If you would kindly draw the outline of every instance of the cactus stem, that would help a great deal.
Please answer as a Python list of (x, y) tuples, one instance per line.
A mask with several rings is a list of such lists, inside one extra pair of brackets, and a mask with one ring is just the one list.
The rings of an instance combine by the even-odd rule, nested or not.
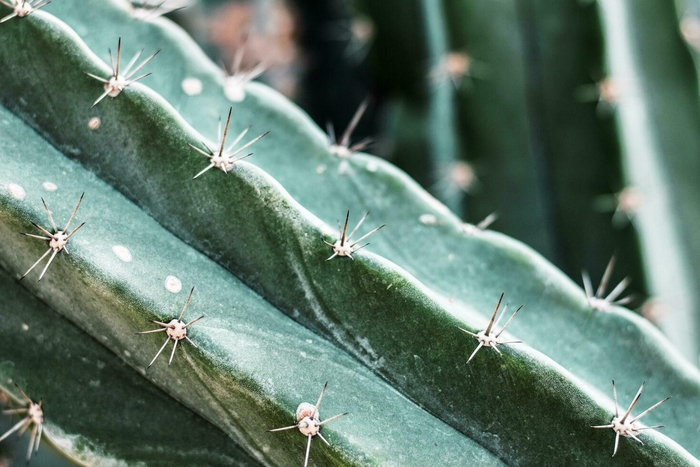
[(346, 257), (353, 259), (352, 254), (364, 248), (370, 244), (369, 242), (358, 247), (355, 246), (385, 226), (386, 224), (380, 226), (367, 233), (357, 240), (353, 241), (352, 238), (370, 213), (368, 212), (363, 216), (348, 236), (347, 233), (350, 211), (348, 209), (345, 221), (343, 228), (338, 224), (339, 232), (339, 239), (334, 243), (330, 243), (323, 239), (324, 243), (332, 248), (334, 253), (325, 261), (330, 260), (337, 256)]
[(314, 436), (318, 436), (326, 445), (330, 446), (330, 443), (320, 434), (320, 428), (324, 425), (348, 414), (347, 412), (336, 415), (323, 421), (320, 421), (319, 408), (328, 384), (326, 381), (315, 406), (308, 403), (301, 403), (296, 410), (296, 420), (298, 422), (294, 425), (268, 430), (268, 432), (276, 432), (288, 430), (296, 428), (308, 438), (305, 456), (304, 467), (308, 466), (311, 443)]
[(17, 385), (15, 385), (28, 404), (26, 408), (13, 409), (1, 411), (4, 414), (26, 414), (26, 417), (16, 424), (0, 437), (0, 443), (17, 430), (20, 430), (19, 434), (20, 438), (33, 423), (34, 425), (31, 436), (26, 459), (29, 464), (33, 452), (37, 453), (43, 432), (43, 425), (44, 421), (43, 417), (42, 400), (35, 404), (22, 389)]
[(165, 348), (171, 339), (175, 342), (174, 343), (168, 365), (172, 363), (176, 350), (178, 342), (185, 339), (196, 348), (198, 347), (187, 335), (187, 328), (205, 316), (200, 316), (186, 324), (183, 321), (183, 317), (196, 287), (192, 287), (179, 318), (173, 319), (167, 323), (156, 321), (152, 321), (156, 324), (160, 326), (160, 328), (152, 330), (138, 332), (135, 334), (147, 334), (165, 331), (168, 337), (148, 366), (150, 368)]
[(643, 430), (655, 429), (664, 427), (664, 425), (658, 425), (647, 427), (637, 421), (671, 398), (668, 397), (658, 402), (644, 411), (638, 416), (630, 418), (631, 413), (641, 396), (645, 383), (644, 381), (624, 414), (620, 417), (615, 383), (613, 379), (612, 383), (615, 408), (615, 415), (610, 424), (593, 426), (591, 427), (596, 429), (607, 428), (612, 429), (616, 434), (614, 449), (612, 456), (616, 455), (618, 449), (620, 436), (628, 437), (632, 438), (641, 444), (645, 444), (637, 437)]
[(489, 347), (494, 349), (497, 353), (501, 354), (500, 350), (496, 346), (506, 344), (523, 343), (518, 340), (510, 341), (501, 341), (500, 337), (512, 320), (523, 307), (523, 304), (513, 313), (499, 332), (492, 336), (493, 328), (498, 326), (499, 322), (506, 312), (508, 304), (505, 305), (501, 314), (496, 318), (504, 296), (502, 292), (486, 329), (476, 334), (457, 326), (457, 328), (478, 340), (478, 345), (472, 353), (467, 361), (468, 364), (482, 347)]
[(25, 273), (20, 279), (21, 280), (25, 277), (43, 260), (51, 253), (51, 256), (40, 275), (38, 280), (40, 281), (58, 253), (62, 251), (68, 252), (66, 247), (69, 240), (75, 233), (83, 227), (84, 223), (75, 228), (72, 232), (68, 233), (68, 230), (82, 202), (85, 192), (81, 196), (68, 221), (63, 229), (59, 230), (46, 203), (42, 197), (42, 202), (48, 216), (53, 232), (50, 232), (39, 225), (33, 222), (32, 223), (44, 236), (26, 233), (21, 233), (25, 236), (42, 240), (48, 242), (49, 248)]

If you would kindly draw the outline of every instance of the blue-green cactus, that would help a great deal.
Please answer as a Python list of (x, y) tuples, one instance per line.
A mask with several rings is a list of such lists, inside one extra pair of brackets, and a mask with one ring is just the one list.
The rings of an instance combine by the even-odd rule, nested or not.
[[(599, 465), (610, 461), (615, 433), (590, 428), (609, 423), (614, 410), (609, 387), (613, 377), (626, 392), (650, 378), (643, 401), (675, 397), (649, 415), (649, 423), (666, 423), (664, 433), (644, 432), (644, 446), (626, 442), (611, 463), (635, 465), (699, 464), (696, 408), (700, 397), (700, 376), (649, 323), (627, 311), (613, 307), (603, 314), (591, 308), (582, 291), (533, 251), (499, 234), (472, 232), (406, 176), (385, 162), (359, 153), (342, 162), (332, 155), (320, 130), (283, 98), (259, 85), (248, 85), (245, 99), (233, 109), (232, 133), (254, 122), (256, 131), (272, 133), (254, 145), (255, 156), (222, 171), (211, 170), (192, 180), (209, 163), (191, 146), (215, 148), (216, 120), (229, 112), (220, 75), (179, 29), (166, 22), (135, 22), (117, 2), (103, 2), (70, 15), (70, 27), (42, 11), (0, 27), (1, 51), (0, 102), (17, 116), (2, 111), (4, 126), (18, 129), (0, 138), (3, 165), (0, 234), (9, 240), (0, 246), (1, 264), (10, 275), (18, 278), (44, 252), (38, 243), (14, 234), (44, 220), (39, 188), (47, 180), (60, 188), (47, 199), (57, 218), (68, 217), (82, 191), (87, 193), (76, 220), (88, 224), (71, 240), (70, 255), (60, 255), (40, 282), (25, 278), (23, 286), (141, 372), (163, 345), (161, 337), (137, 335), (153, 319), (166, 323), (181, 311), (186, 294), (173, 295), (164, 285), (167, 276), (177, 276), (185, 291), (196, 285), (190, 308), (193, 316), (206, 315), (190, 331), (198, 348), (181, 346), (170, 368), (162, 356), (145, 374), (148, 380), (228, 434), (256, 461), (268, 465), (299, 465), (307, 442), (298, 433), (270, 434), (265, 430), (291, 425), (297, 404), (314, 401), (325, 381), (329, 381), (323, 414), (352, 413), (323, 429), (333, 447), (314, 442), (311, 460), (319, 465), (389, 465), (458, 464)], [(103, 32), (113, 30), (150, 50), (164, 49), (148, 66), (154, 73), (144, 84), (136, 83), (92, 109), (91, 104), (106, 89), (84, 73), (107, 77), (111, 71), (100, 58), (115, 41)], [(350, 209), (356, 219), (368, 208), (377, 224), (388, 224), (355, 259), (330, 257), (337, 233), (329, 225)], [(483, 349), (467, 364), (479, 342), (457, 328), (476, 333), (485, 328), (502, 291), (514, 303), (525, 305), (507, 331), (523, 343)], [(203, 83), (202, 94), (189, 96), (181, 88), (184, 78), (195, 76)], [(43, 85), (60, 76), (61, 92)], [(345, 161), (350, 169), (341, 173), (336, 169)], [(116, 456), (125, 456), (100, 439)]]

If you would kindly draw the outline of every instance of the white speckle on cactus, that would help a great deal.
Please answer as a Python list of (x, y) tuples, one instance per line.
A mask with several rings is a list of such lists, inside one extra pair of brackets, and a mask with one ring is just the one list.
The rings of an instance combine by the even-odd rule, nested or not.
[(18, 200), (22, 200), (26, 197), (26, 193), (23, 187), (19, 185), (14, 183), (10, 183), (7, 188), (8, 188), (8, 191), (12, 197)]
[(342, 413), (320, 422), (319, 408), (328, 384), (326, 381), (316, 404), (314, 405), (305, 402), (300, 404), (297, 409), (295, 414), (296, 424), (286, 427), (268, 430), (271, 432), (275, 432), (288, 430), (297, 428), (308, 439), (304, 463), (304, 467), (308, 466), (311, 443), (314, 436), (319, 436), (325, 444), (330, 445), (326, 439), (319, 433), (322, 426), (330, 422), (348, 414)]
[(182, 82), (182, 88), (185, 94), (192, 96), (201, 94), (203, 88), (203, 84), (198, 78), (194, 78), (185, 78)]
[(422, 224), (427, 225), (437, 225), (438, 223), (438, 219), (435, 215), (431, 214), (424, 214), (419, 217), (419, 220)]
[(132, 261), (132, 255), (129, 249), (122, 245), (113, 245), (112, 248), (113, 253), (122, 261), (127, 263)]
[(174, 276), (170, 275), (165, 278), (165, 287), (169, 292), (174, 293), (179, 293), (182, 288), (182, 284), (180, 280)]
[(96, 130), (100, 127), (101, 123), (101, 121), (99, 117), (93, 117), (89, 120), (88, 124), (88, 128), (91, 130)]
[(316, 168), (316, 173), (319, 174), (323, 174), (327, 170), (327, 166), (324, 164), (320, 165)]
[(455, 259), (455, 254), (451, 253), (449, 254), (448, 255), (447, 260), (451, 262)]
[(27, 331), (29, 330), (29, 326), (25, 323), (22, 323), (21, 328), (23, 331)]
[(58, 187), (54, 183), (47, 181), (43, 183), (42, 182), (42, 187), (47, 191), (51, 192), (56, 191)]
[(370, 172), (376, 172), (378, 169), (378, 165), (376, 161), (369, 161), (366, 166), (366, 169)]

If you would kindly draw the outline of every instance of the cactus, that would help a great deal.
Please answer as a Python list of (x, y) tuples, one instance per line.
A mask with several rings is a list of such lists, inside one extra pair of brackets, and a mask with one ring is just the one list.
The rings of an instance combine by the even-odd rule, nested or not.
[[(451, 0), (444, 3), (451, 50), (466, 50), (473, 62), (481, 62), (486, 72), (458, 88), (459, 139), (477, 173), (482, 172), (482, 190), (464, 201), (465, 217), (477, 221), (496, 209), (502, 215), (498, 229), (528, 243), (578, 281), (583, 268), (601, 273), (615, 249), (619, 267), (613, 271), (614, 283), (629, 275), (635, 292), (652, 295), (640, 310), (672, 337), (688, 359), (698, 360), (697, 315), (693, 293), (696, 273), (690, 259), (698, 249), (694, 237), (697, 223), (694, 203), (696, 138), (698, 117), (697, 78), (679, 35), (673, 2), (626, 5), (616, 2), (563, 1), (551, 6), (548, 2), (533, 1), (525, 3)], [(697, 64), (698, 38), (697, 1), (675, 1), (682, 33)], [(401, 77), (411, 71), (410, 65), (394, 65), (390, 70)], [(383, 17), (371, 3), (367, 10), (381, 27)], [(376, 55), (385, 60), (382, 47), (376, 47)], [(408, 2), (415, 12), (420, 2)], [(412, 136), (420, 132), (411, 126)], [(400, 41), (400, 31), (392, 39)]]
[[(277, 465), (297, 465), (303, 455), (303, 439), (294, 433), (272, 437), (266, 430), (289, 424), (293, 409), (300, 402), (316, 396), (326, 378), (330, 383), (323, 410), (334, 411), (353, 410), (354, 416), (342, 421), (343, 436), (331, 426), (323, 428), (335, 451), (315, 446), (314, 461), (343, 465), (376, 464), (402, 465), (404, 457), (427, 463), (432, 458), (451, 459), (472, 458), (481, 463), (500, 465), (491, 453), (403, 397), (353, 359), (323, 339), (291, 321), (224, 270), (183, 243), (92, 174), (56, 152), (47, 143), (5, 111), (2, 118), (7, 126), (24, 128), (12, 140), (4, 139), (3, 161), (17, 186), (38, 188), (20, 201), (3, 192), (2, 233), (17, 238), (10, 233), (45, 216), (38, 189), (46, 179), (60, 187), (51, 198), (55, 219), (64, 218), (57, 206), (69, 198), (75, 186), (83, 186), (87, 193), (80, 214), (90, 225), (72, 240), (70, 258), (60, 257), (40, 282), (28, 277), (23, 284), (135, 368), (145, 369), (162, 344), (162, 338), (134, 334), (147, 329), (152, 319), (163, 321), (178, 315), (185, 301), (184, 294), (173, 295), (164, 285), (167, 275), (175, 276), (183, 284), (198, 284), (189, 309), (206, 317), (191, 330), (192, 339), (200, 348), (180, 348), (171, 367), (165, 359), (155, 362), (146, 374), (149, 379), (233, 437), (256, 461)], [(3, 262), (11, 271), (25, 266), (41, 248), (22, 240), (24, 252), (5, 244), (2, 254)], [(10, 156), (21, 147), (32, 150), (31, 170), (21, 170), (23, 158)], [(339, 394), (353, 394), (352, 408), (344, 408)], [(130, 256), (114, 254), (112, 245), (127, 247)], [(100, 440), (107, 450), (123, 440)], [(59, 430), (71, 433), (70, 426), (59, 426)], [(37, 200), (36, 211), (28, 201)], [(375, 415), (373, 407), (382, 407)]]
[[(37, 188), (48, 179), (62, 187), (48, 202), (67, 217), (81, 191), (87, 193), (80, 215), (90, 223), (72, 240), (71, 256), (62, 255), (40, 283), (25, 279), (26, 288), (138, 370), (146, 367), (163, 343), (132, 333), (145, 330), (150, 319), (164, 320), (177, 316), (186, 298), (164, 290), (165, 275), (177, 275), (185, 287), (197, 285), (189, 310), (206, 316), (190, 332), (199, 349), (181, 346), (170, 369), (160, 360), (147, 371), (146, 378), (228, 434), (261, 464), (298, 465), (303, 458), (303, 438), (295, 432), (271, 435), (264, 430), (290, 425), (294, 408), (301, 402), (313, 402), (326, 379), (330, 382), (323, 414), (352, 413), (324, 429), (332, 448), (314, 442), (311, 460), (319, 465), (418, 465), (426, 463), (567, 464), (601, 465), (609, 460), (614, 435), (589, 427), (609, 423), (613, 412), (610, 378), (628, 388), (653, 375), (643, 396), (654, 402), (672, 394), (676, 398), (648, 415), (649, 423), (673, 419), (664, 433), (644, 432), (644, 446), (625, 442), (614, 461), (622, 464), (695, 464), (700, 447), (693, 433), (700, 394), (700, 376), (651, 325), (625, 310), (593, 311), (580, 290), (530, 249), (495, 233), (466, 234), (464, 225), (398, 170), (370, 156), (356, 154), (346, 161), (351, 170), (341, 173), (321, 134), (298, 109), (262, 86), (248, 85), (244, 101), (235, 107), (231, 133), (248, 123), (272, 134), (255, 144), (254, 164), (241, 161), (225, 174), (215, 170), (190, 180), (207, 165), (190, 145), (215, 147), (216, 120), (228, 112), (221, 79), (199, 53), (190, 58), (180, 51), (195, 50), (179, 30), (166, 22), (146, 23), (126, 20), (123, 15), (98, 16), (111, 27), (72, 14), (72, 27), (83, 32), (87, 45), (64, 23), (40, 11), (0, 29), (0, 64), (7, 72), (0, 76), (0, 101), (44, 137), (37, 136), (5, 111), (6, 126), (23, 129), (3, 137), (3, 186), (33, 187), (21, 201), (9, 189), (2, 193), (0, 257), (5, 268), (16, 278), (44, 251), (14, 233), (44, 219)], [(93, 53), (106, 54), (92, 44), (109, 29), (152, 50), (163, 47), (161, 55), (148, 66), (155, 73), (146, 83), (163, 96), (137, 83), (113, 99), (90, 108), (102, 88), (84, 72), (107, 77), (111, 70)], [(337, 238), (329, 225), (350, 208), (355, 213), (371, 207), (371, 218), (388, 226), (372, 238), (371, 252), (326, 261)], [(507, 329), (525, 344), (482, 349), (467, 366), (466, 362), (478, 343), (456, 327), (475, 333), (485, 328), (501, 290), (526, 306)], [(178, 85), (195, 69), (204, 85), (200, 96), (187, 96)], [(122, 242), (133, 254), (133, 263), (124, 263), (109, 248)], [(60, 76), (60, 92), (44, 84)], [(98, 8), (122, 8), (105, 1)], [(100, 126), (88, 124), (97, 116)], [(526, 428), (513, 419), (527, 420)]]
[[(678, 22), (672, 2), (661, 4), (649, 1), (631, 3), (603, 1), (598, 5), (602, 13), (604, 30), (611, 39), (608, 46), (607, 67), (622, 89), (616, 117), (624, 150), (623, 167), (627, 184), (641, 192), (642, 202), (634, 220), (639, 224), (641, 247), (646, 261), (650, 287), (664, 305), (666, 312), (659, 323), (668, 335), (675, 333), (674, 342), (689, 358), (696, 358), (700, 352), (700, 311), (697, 297), (698, 273), (694, 260), (700, 247), (696, 233), (700, 221), (695, 205), (699, 168), (697, 154), (700, 147), (700, 116), (696, 77), (688, 51), (678, 32)], [(640, 30), (649, 30), (652, 34), (638, 34)]]
[[(73, 460), (88, 465), (104, 465), (120, 461), (127, 465), (139, 464), (167, 466), (182, 463), (218, 466), (260, 466), (243, 449), (201, 417), (147, 383), (121, 360), (85, 333), (61, 317), (23, 288), (3, 270), (0, 274), (0, 287), (3, 299), (0, 315), (3, 325), (0, 329), (0, 352), (4, 362), (0, 367), (0, 376), (4, 393), (19, 395), (14, 386), (4, 384), (10, 380), (24, 388), (31, 388), (33, 393), (45, 400), (48, 439), (71, 440)], [(72, 388), (78, 380), (93, 390), (81, 391), (78, 398)], [(56, 455), (49, 465), (73, 465)], [(26, 446), (16, 448), (20, 459), (25, 456)]]
[[(479, 222), (493, 212), (501, 213), (497, 229), (527, 243), (576, 280), (580, 280), (581, 269), (589, 269), (601, 274), (614, 249), (619, 262), (625, 267), (612, 272), (616, 281), (629, 275), (635, 291), (644, 294), (647, 290), (634, 228), (612, 228), (608, 203), (615, 201), (611, 191), (625, 188), (619, 169), (619, 149), (610, 105), (599, 101), (598, 89), (592, 78), (600, 78), (603, 58), (596, 8), (583, 2), (565, 1), (554, 5), (544, 2), (529, 2), (528, 6), (505, 2), (449, 0), (443, 3), (450, 43), (443, 52), (444, 63), (451, 58), (464, 65), (456, 82), (456, 120), (459, 125), (457, 145), (462, 149), (465, 161), (452, 166), (451, 176), (444, 172), (441, 184), (423, 178), (422, 168), (432, 164), (428, 151), (417, 150), (421, 164), (406, 162), (407, 146), (417, 146), (416, 136), (432, 123), (405, 118), (399, 134), (391, 124), (385, 132), (394, 139), (396, 148), (389, 157), (464, 219)], [(386, 79), (380, 72), (391, 73), (395, 83), (401, 84), (400, 77), (412, 75), (413, 83), (426, 82), (427, 74), (411, 75), (415, 53), (409, 52), (402, 63), (390, 63), (407, 41), (387, 26), (384, 34), (378, 34), (374, 55), (376, 78), (382, 88)], [(366, 9), (381, 33), (383, 24), (395, 24), (393, 12), (399, 7), (388, 2), (367, 2)], [(468, 187), (460, 212), (452, 206), (461, 183)], [(400, 109), (412, 109), (420, 100), (411, 95)], [(418, 11), (422, 2), (414, 1), (402, 11)], [(382, 16), (380, 4), (391, 13)], [(452, 191), (442, 189), (452, 181)]]

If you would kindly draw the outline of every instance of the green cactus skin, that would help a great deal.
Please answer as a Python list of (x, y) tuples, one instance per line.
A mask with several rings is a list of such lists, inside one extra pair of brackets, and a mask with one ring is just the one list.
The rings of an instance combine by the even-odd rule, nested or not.
[[(326, 151), (323, 137), (302, 113), (275, 94), (260, 86), (249, 86), (249, 99), (237, 106), (236, 113), (244, 117), (232, 132), (251, 122), (260, 130), (273, 129), (273, 134), (256, 144), (258, 155), (254, 162), (272, 173), (303, 205), (330, 222), (340, 217), (348, 207), (358, 205), (371, 208), (373, 218), (390, 223), (372, 242), (372, 250), (399, 264), (428, 286), (449, 299), (462, 298), (455, 305), (489, 315), (495, 298), (504, 290), (526, 297), (527, 313), (522, 313), (511, 327), (513, 333), (604, 393), (609, 393), (609, 379), (660, 379), (659, 386), (646, 388), (650, 398), (660, 399), (670, 394), (684, 394), (673, 404), (685, 404), (687, 413), (692, 413), (700, 400), (697, 370), (680, 361), (678, 356), (648, 323), (620, 310), (604, 314), (593, 313), (583, 300), (582, 293), (557, 271), (529, 250), (503, 237), (487, 233), (479, 238), (465, 238), (458, 221), (433, 201), (404, 175), (374, 158), (361, 155), (354, 156), (352, 177), (337, 175), (337, 163)], [(110, 27), (129, 28), (130, 37), (141, 34), (141, 46), (161, 47), (167, 44), (154, 38), (176, 36), (179, 30), (160, 20), (157, 24), (120, 20), (113, 3), (100, 4), (104, 9), (87, 14), (95, 23), (110, 17)], [(183, 64), (167, 51), (179, 50), (174, 42), (161, 53), (169, 59), (159, 74), (156, 60), (151, 64), (156, 71), (148, 83), (158, 89), (161, 81), (178, 80), (189, 72), (174, 76), (169, 67), (176, 63), (175, 70), (207, 70), (206, 62), (200, 62), (193, 45), (185, 41), (182, 49), (196, 57)], [(167, 96), (179, 108), (195, 109), (228, 108), (221, 91), (206, 83), (201, 96), (186, 96), (179, 90)], [(700, 448), (692, 422), (690, 428), (683, 424), (669, 425), (665, 432), (697, 455)], [(313, 180), (314, 190), (308, 190), (305, 181), (319, 164), (328, 164), (328, 171)], [(444, 226), (425, 226), (415, 221), (424, 213), (434, 214)], [(182, 178), (201, 169), (200, 160), (182, 173)], [(212, 253), (222, 264), (231, 263), (222, 253), (226, 247)], [(671, 416), (671, 411), (662, 406), (660, 418)], [(192, 235), (196, 244), (208, 233)], [(192, 111), (188, 120), (201, 124)], [(79, 147), (79, 138), (66, 147)], [(256, 279), (256, 270), (251, 270), (246, 275)], [(600, 362), (604, 362), (609, 371), (601, 371)], [(415, 248), (397, 248), (396, 245), (409, 245)], [(626, 358), (613, 358), (622, 352)], [(80, 30), (89, 30), (84, 22)], [(364, 170), (369, 164), (375, 171)], [(476, 264), (471, 258), (481, 258)], [(153, 35), (153, 42), (145, 41)], [(208, 128), (216, 126), (213, 120)], [(179, 35), (177, 43), (184, 41)]]
[[(595, 465), (608, 459), (600, 450), (600, 444), (612, 437), (594, 433), (587, 427), (610, 417), (610, 398), (568, 379), (563, 369), (527, 347), (504, 349), (504, 358), (488, 354), (478, 366), (464, 367), (465, 356), (455, 353), (453, 340), (444, 340), (457, 323), (475, 330), (482, 322), (468, 308), (440, 301), (462, 320), (454, 319), (430, 297), (441, 299), (382, 259), (369, 254), (354, 261), (322, 263), (329, 252), (318, 237), (329, 230), (285, 195), (274, 181), (245, 162), (231, 174), (210, 173), (206, 185), (188, 181), (202, 166), (202, 161), (187, 148), (187, 142), (201, 139), (157, 96), (138, 84), (98, 111), (103, 123), (98, 132), (88, 132), (84, 112), (63, 112), (63, 132), (53, 131), (49, 110), (31, 117), (52, 140), (122, 189), (183, 238), (206, 251), (218, 250), (217, 257), (250, 283), (264, 290), (269, 301), (298, 310), (300, 320), (324, 332), (323, 328), (309, 319), (314, 314), (341, 345), (391, 380), (402, 390), (498, 452), (499, 457), (515, 462), (538, 462), (547, 457), (545, 445), (567, 446), (567, 453), (558, 454), (557, 462), (598, 456)], [(105, 70), (71, 32), (47, 15), (39, 15), (2, 31), (4, 40), (20, 42), (35, 53), (65, 56), (65, 60), (53, 61), (35, 77), (24, 76), (20, 81), (34, 91), (45, 73), (65, 77), (65, 95), (82, 96), (91, 92), (79, 70)], [(582, 307), (582, 298), (571, 292), (574, 288), (532, 253), (497, 236), (490, 241), (512, 254), (535, 274), (514, 277), (538, 278), (534, 286), (541, 292), (545, 276), (550, 288), (556, 287), (561, 305)], [(646, 447), (630, 446), (629, 457), (617, 462), (698, 462), (662, 434), (650, 434)], [(24, 101), (8, 99), (16, 91), (11, 78), (3, 82), (3, 99), (27, 119), (26, 107), (41, 93), (23, 95)], [(693, 372), (685, 381), (676, 374), (669, 379), (684, 392), (680, 404), (691, 402), (698, 389)], [(650, 342), (643, 350), (649, 354), (673, 352), (652, 331), (642, 335)], [(466, 374), (476, 382), (496, 381), (503, 394), (479, 384), (457, 387), (438, 383), (461, 380)], [(532, 424), (528, 439), (521, 438), (522, 430), (511, 423), (514, 409)], [(221, 248), (222, 232), (228, 231), (223, 222), (235, 226), (236, 236)], [(683, 363), (661, 362), (658, 371), (675, 372)], [(391, 330), (399, 323), (395, 336), (376, 324), (376, 317), (381, 315)], [(360, 343), (350, 332), (348, 340), (346, 326), (363, 330)], [(617, 312), (600, 315), (612, 323), (622, 320)], [(93, 158), (108, 157), (111, 164), (97, 168)], [(171, 197), (164, 193), (180, 193), (185, 182), (188, 196)], [(356, 295), (350, 304), (343, 293), (349, 288)], [(208, 202), (225, 194), (227, 205)], [(519, 296), (524, 286), (506, 288)], [(640, 332), (625, 319), (629, 333)], [(494, 373), (493, 362), (501, 362), (501, 371)], [(107, 155), (116, 148), (121, 153), (119, 158)], [(488, 308), (492, 308), (495, 295), (488, 298)], [(504, 275), (500, 285), (511, 285)], [(570, 427), (571, 432), (563, 432), (561, 426)], [(508, 447), (498, 440), (508, 438)], [(242, 260), (230, 265), (235, 256)], [(614, 342), (624, 344), (619, 335)], [(140, 157), (133, 157), (138, 146)], [(486, 242), (478, 241), (482, 251)]]
[[(0, 327), (0, 379), (5, 393), (18, 394), (13, 385), (5, 384), (12, 380), (36, 398), (43, 398), (49, 436), (42, 439), (42, 448), (30, 464), (52, 466), (74, 464), (52, 453), (48, 459), (44, 452), (49, 439), (56, 441), (61, 449), (88, 465), (144, 465), (155, 466), (192, 465), (253, 467), (262, 465), (250, 457), (228, 437), (218, 429), (156, 388), (96, 341), (53, 311), (0, 269), (0, 319), (4, 325)], [(17, 453), (17, 462), (24, 462), (27, 445), (12, 447)], [(2, 128), (7, 128), (7, 111), (1, 110)], [(9, 143), (2, 138), (0, 152), (6, 152)], [(23, 439), (27, 444), (29, 437), (26, 433)], [(23, 135), (33, 133), (24, 129)], [(1, 442), (0, 450), (7, 445)]]
[[(57, 220), (66, 218), (71, 211), (65, 208), (79, 190), (87, 192), (77, 218), (88, 223), (70, 242), (70, 255), (60, 255), (40, 283), (31, 274), (21, 284), (79, 326), (162, 389), (216, 425), (265, 465), (298, 466), (304, 455), (305, 440), (298, 432), (269, 433), (265, 430), (291, 424), (296, 406), (303, 401), (315, 400), (325, 380), (330, 384), (320, 412), (325, 415), (348, 411), (352, 414), (323, 428), (333, 448), (315, 442), (311, 451), (315, 465), (425, 465), (438, 459), (449, 466), (465, 461), (481, 465), (504, 465), (488, 451), (406, 399), (348, 355), (283, 315), (227, 272), (180, 241), (87, 170), (64, 158), (7, 111), (3, 111), (3, 127), (17, 129), (2, 139), (0, 193), (0, 235), (13, 240), (0, 246), (0, 256), (13, 277), (19, 277), (44, 245), (16, 234), (31, 227), (31, 222), (46, 223), (40, 196), (44, 195)], [(167, 275), (177, 276), (184, 285), (197, 285), (187, 316), (205, 314), (205, 318), (192, 327), (191, 338), (200, 348), (181, 345), (170, 368), (164, 355), (144, 374), (145, 368), (162, 344), (161, 336), (134, 334), (153, 327), (151, 319), (165, 320), (179, 314), (187, 293), (171, 294), (163, 284)], [(44, 25), (60, 43), (61, 23), (37, 17), (31, 20)], [(124, 263), (110, 249), (115, 244), (125, 245), (132, 253), (132, 262)], [(7, 188), (10, 182), (24, 187), (27, 195), (21, 202), (11, 197)], [(49, 196), (41, 187), (48, 180), (60, 188)], [(80, 382), (65, 390), (78, 395), (87, 388)], [(28, 20), (21, 27), (32, 26)]]
[(673, 2), (657, 2), (645, 0), (635, 2), (599, 1), (603, 29), (606, 37), (607, 65), (611, 76), (621, 84), (621, 98), (616, 115), (623, 148), (623, 167), (628, 184), (637, 188), (643, 197), (642, 205), (636, 217), (651, 292), (664, 306), (665, 312), (660, 325), (684, 354), (694, 361), (700, 353), (700, 319), (699, 298), (700, 271), (695, 260), (700, 253), (700, 241), (697, 234), (700, 224), (700, 211), (696, 208), (697, 188), (700, 184), (700, 104), (698, 100), (696, 76), (691, 58), (678, 33), (677, 19)]

